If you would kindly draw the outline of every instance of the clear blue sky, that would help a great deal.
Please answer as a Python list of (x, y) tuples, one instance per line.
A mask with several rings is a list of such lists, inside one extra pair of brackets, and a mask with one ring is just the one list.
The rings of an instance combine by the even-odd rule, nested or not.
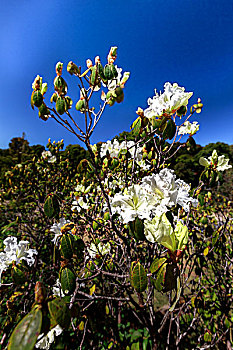
[[(84, 65), (86, 58), (93, 58), (98, 54), (104, 62), (110, 46), (118, 46), (118, 57), (115, 63), (132, 73), (125, 89), (125, 99), (123, 103), (107, 109), (92, 139), (93, 143), (107, 140), (124, 130), (129, 130), (129, 126), (136, 117), (135, 112), (138, 106), (147, 108), (147, 98), (154, 95), (154, 88), (161, 90), (166, 81), (175, 82), (194, 92), (193, 103), (201, 96), (204, 104), (203, 112), (193, 119), (199, 121), (201, 126), (195, 140), (202, 145), (212, 142), (220, 141), (233, 144), (233, 1), (225, 0), (148, 0), (139, 1), (71, 0), (37, 0), (1, 0), (0, 20), (1, 26), (0, 41), (0, 148), (7, 148), (11, 137), (21, 136), (23, 131), (31, 144), (46, 144), (49, 137), (53, 140), (65, 139), (65, 144), (77, 143), (76, 138), (51, 120), (44, 122), (38, 118), (37, 113), (30, 108), (31, 84), (37, 74), (41, 75), (50, 87), (46, 95), (48, 104), (55, 73), (54, 69), (56, 62), (61, 61), (67, 64), (70, 59), (80, 65)], [(65, 76), (68, 84), (73, 77)], [(75, 90), (70, 95), (76, 99)]]

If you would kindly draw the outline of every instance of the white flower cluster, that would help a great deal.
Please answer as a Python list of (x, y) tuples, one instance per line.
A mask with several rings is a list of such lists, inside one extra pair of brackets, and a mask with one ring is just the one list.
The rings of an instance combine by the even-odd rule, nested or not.
[(192, 92), (185, 92), (185, 88), (180, 86), (176, 83), (172, 84), (167, 81), (164, 86), (164, 92), (159, 94), (155, 91), (155, 96), (148, 99), (148, 103), (149, 107), (144, 110), (144, 116), (150, 119), (164, 115), (171, 115), (177, 111), (181, 106), (186, 106), (189, 100), (193, 94)]
[(43, 159), (47, 160), (49, 163), (53, 163), (56, 162), (56, 156), (53, 155), (52, 157), (52, 153), (49, 151), (43, 151), (41, 155)]
[(63, 218), (60, 218), (59, 223), (55, 223), (51, 226), (50, 231), (51, 232), (55, 234), (53, 239), (52, 240), (52, 241), (55, 245), (57, 241), (57, 239), (61, 234), (61, 228), (66, 224), (70, 222)]
[(91, 185), (86, 188), (82, 184), (78, 184), (75, 189), (75, 192), (78, 192), (78, 195), (76, 196), (76, 200), (73, 201), (72, 204), (71, 210), (74, 211), (80, 212), (81, 210), (85, 210), (89, 209), (88, 198), (88, 194), (91, 188)]
[(115, 157), (117, 158), (122, 151), (126, 151), (128, 150), (130, 154), (132, 159), (135, 158), (136, 163), (143, 169), (146, 170), (151, 166), (147, 165), (146, 165), (145, 161), (142, 158), (142, 151), (143, 147), (137, 145), (136, 146), (134, 141), (124, 141), (120, 143), (115, 139), (112, 142), (109, 140), (101, 145), (100, 155), (102, 159), (105, 155), (109, 154), (111, 158)]
[(59, 336), (62, 332), (63, 330), (58, 324), (57, 326), (51, 329), (46, 335), (42, 334), (38, 337), (38, 341), (35, 345), (35, 348), (43, 349), (48, 350), (53, 342), (54, 342), (55, 338), (55, 336)]
[(151, 220), (145, 220), (145, 235), (147, 240), (153, 243), (157, 242), (161, 244), (172, 252), (174, 252), (177, 250), (182, 250), (186, 245), (188, 241), (188, 230), (187, 226), (183, 225), (181, 221), (178, 221), (174, 230), (173, 228), (165, 213), (160, 216), (156, 216)]
[(233, 166), (228, 164), (229, 160), (227, 157), (226, 159), (224, 155), (218, 156), (217, 151), (215, 150), (213, 150), (212, 155), (208, 157), (208, 159), (201, 157), (199, 160), (200, 165), (204, 166), (207, 168), (211, 167), (209, 166), (215, 167), (217, 171), (223, 171), (231, 168)]
[(200, 124), (199, 126), (198, 122), (194, 121), (193, 123), (188, 122), (190, 121), (185, 121), (183, 125), (179, 127), (178, 135), (183, 135), (188, 134), (192, 136), (199, 130)]
[(99, 244), (91, 243), (89, 250), (88, 248), (87, 250), (91, 258), (97, 258), (95, 257), (99, 255), (103, 256), (109, 253), (111, 249), (111, 246), (109, 242), (105, 244), (104, 244), (101, 242), (97, 243)]
[(72, 204), (71, 210), (74, 211), (80, 212), (82, 209), (85, 210), (89, 209), (89, 205), (85, 202), (83, 197), (79, 197), (78, 199), (73, 201)]
[(9, 236), (11, 237), (6, 238), (3, 242), (5, 246), (4, 250), (5, 251), (0, 253), (0, 285), (1, 283), (1, 276), (2, 272), (6, 270), (13, 261), (17, 265), (23, 260), (25, 260), (30, 267), (35, 261), (34, 255), (38, 254), (37, 250), (33, 249), (29, 249), (28, 246), (29, 242), (27, 241), (21, 241), (17, 244), (17, 238), (13, 236)]
[(127, 223), (134, 220), (137, 217), (141, 219), (150, 219), (154, 216), (160, 216), (168, 211), (172, 207), (178, 204), (183, 207), (185, 211), (188, 211), (190, 202), (196, 207), (198, 201), (189, 196), (190, 186), (182, 180), (176, 178), (173, 170), (165, 168), (158, 173), (159, 174), (144, 177), (141, 184), (134, 184), (127, 189), (124, 193), (118, 193), (111, 199), (111, 206), (114, 213), (118, 213), (123, 223)]

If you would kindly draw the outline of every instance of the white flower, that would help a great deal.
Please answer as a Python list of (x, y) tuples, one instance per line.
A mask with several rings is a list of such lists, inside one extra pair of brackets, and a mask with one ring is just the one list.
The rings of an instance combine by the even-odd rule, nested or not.
[(85, 190), (85, 186), (81, 184), (79, 184), (75, 187), (75, 191), (78, 192), (83, 192), (83, 194)]
[(183, 126), (180, 126), (179, 128), (178, 135), (184, 135), (186, 134), (193, 135), (199, 130), (199, 126), (201, 125), (197, 124), (199, 123), (195, 121), (192, 123), (188, 122), (190, 121), (185, 121)]
[(34, 259), (33, 255), (37, 255), (39, 253), (34, 249), (29, 249), (28, 246), (29, 241), (20, 241), (17, 245), (17, 238), (15, 237), (7, 237), (3, 242), (6, 246), (4, 250), (8, 257), (10, 261), (15, 261), (16, 264), (20, 263), (24, 259), (30, 266), (34, 263), (35, 259)]
[(215, 150), (213, 150), (212, 155), (208, 157), (208, 161), (206, 158), (202, 157), (199, 160), (200, 165), (204, 166), (207, 168), (212, 167), (216, 169), (218, 171), (223, 171), (231, 168), (233, 166), (228, 164), (229, 160), (227, 157), (226, 159), (224, 155), (218, 156), (217, 151)]
[(52, 156), (51, 152), (49, 151), (44, 150), (41, 155), (43, 157), (41, 158), (47, 159), (47, 158)]
[(53, 295), (56, 296), (60, 297), (64, 297), (65, 295), (62, 290), (61, 288), (61, 284), (59, 279), (57, 279), (55, 284), (52, 289), (53, 291)]
[(39, 339), (37, 343), (35, 345), (36, 348), (48, 350), (49, 349), (51, 344), (54, 342), (55, 336), (59, 336), (62, 332), (63, 330), (58, 324), (57, 326), (50, 330), (47, 334), (47, 335), (42, 334), (37, 338)]
[(70, 221), (65, 220), (64, 218), (60, 218), (59, 223), (55, 223), (51, 226), (50, 231), (51, 233), (52, 231), (55, 235), (53, 239), (52, 240), (52, 241), (55, 245), (57, 241), (57, 239), (61, 234), (61, 228), (66, 224), (70, 222)]
[(137, 217), (141, 219), (149, 219), (152, 206), (147, 200), (145, 191), (143, 187), (137, 184), (136, 184), (129, 187), (126, 194), (120, 194), (118, 193), (112, 198), (111, 203), (112, 211), (119, 214), (121, 219), (123, 223), (127, 223), (134, 220)]
[(96, 258), (96, 255), (100, 255), (103, 256), (109, 253), (111, 249), (111, 246), (109, 242), (105, 244), (104, 244), (101, 242), (100, 242), (96, 245), (95, 243), (91, 243), (89, 250), (88, 248), (87, 250), (91, 258)]
[(79, 197), (78, 199), (72, 202), (72, 205), (71, 210), (74, 211), (80, 212), (82, 209), (85, 210), (89, 209), (89, 205), (84, 201), (83, 197)]
[(174, 232), (172, 227), (171, 224), (167, 218), (165, 213), (160, 216), (156, 216), (151, 220), (145, 220), (144, 225), (144, 233), (147, 240), (153, 243), (157, 242), (161, 244), (168, 249), (172, 251), (176, 251), (176, 242)]
[(145, 189), (148, 194), (148, 197), (153, 205), (152, 214), (160, 216), (169, 209), (166, 208), (176, 205), (178, 192), (175, 180), (176, 176), (174, 175), (174, 171), (166, 168), (162, 170), (161, 169), (160, 173), (149, 176), (143, 178), (142, 183)]
[(196, 208), (198, 204), (198, 200), (193, 198), (189, 196), (190, 186), (182, 180), (180, 179), (176, 180), (176, 182), (178, 190), (177, 200), (177, 204), (178, 204), (183, 207), (186, 212), (189, 210), (189, 205), (191, 202), (194, 207)]
[(38, 75), (37, 75), (32, 84), (32, 89), (35, 90), (37, 84), (39, 83), (40, 90), (42, 87), (42, 77), (41, 77)]
[(47, 161), (50, 163), (54, 163), (56, 160), (56, 156), (52, 156), (52, 153), (49, 151), (43, 151), (41, 155), (43, 159), (49, 160)]
[(161, 244), (172, 252), (175, 252), (177, 249), (182, 250), (188, 242), (188, 228), (179, 221), (176, 226), (174, 231), (170, 222), (167, 218), (165, 213), (160, 216), (156, 216), (151, 220), (144, 220), (144, 231), (146, 239), (152, 243), (156, 242)]
[(134, 141), (124, 141), (120, 143), (115, 139), (112, 142), (109, 140), (101, 145), (100, 155), (102, 159), (105, 155), (109, 154), (111, 158), (116, 157), (116, 159), (119, 155), (121, 151), (127, 151), (131, 154), (131, 159), (135, 158), (136, 164), (144, 170), (148, 170), (150, 166), (151, 165), (146, 165), (145, 160), (142, 159), (142, 151), (143, 147), (137, 145), (136, 146)]
[(5, 251), (0, 253), (0, 285), (1, 283), (1, 275), (3, 271), (5, 271), (12, 262), (15, 262), (16, 265), (20, 263), (24, 259), (30, 267), (35, 261), (34, 255), (36, 255), (39, 253), (34, 249), (29, 249), (28, 246), (29, 241), (21, 241), (17, 244), (17, 238), (13, 236), (9, 236), (11, 237), (6, 238), (3, 242), (5, 246), (4, 250)]
[(172, 84), (168, 82), (164, 84), (164, 93), (158, 94), (155, 89), (155, 96), (151, 99), (149, 97), (148, 102), (149, 107), (144, 110), (144, 115), (149, 119), (156, 117), (159, 117), (163, 115), (171, 115), (177, 111), (181, 106), (187, 106), (189, 98), (194, 94), (191, 92), (185, 92), (185, 87), (179, 87), (177, 83)]
[(49, 163), (53, 163), (56, 162), (56, 156), (53, 156), (49, 158), (48, 161)]

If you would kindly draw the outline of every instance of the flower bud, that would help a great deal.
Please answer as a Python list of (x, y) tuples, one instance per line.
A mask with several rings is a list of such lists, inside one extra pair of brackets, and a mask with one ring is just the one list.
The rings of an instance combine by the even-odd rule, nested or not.
[(80, 74), (80, 70), (76, 64), (71, 61), (70, 61), (67, 66), (67, 73), (68, 71), (71, 75), (76, 74), (74, 75)]
[(87, 68), (91, 68), (93, 65), (92, 61), (89, 59), (87, 59), (86, 62)]
[(58, 76), (61, 76), (63, 67), (63, 63), (62, 62), (58, 62), (56, 65), (56, 72)]

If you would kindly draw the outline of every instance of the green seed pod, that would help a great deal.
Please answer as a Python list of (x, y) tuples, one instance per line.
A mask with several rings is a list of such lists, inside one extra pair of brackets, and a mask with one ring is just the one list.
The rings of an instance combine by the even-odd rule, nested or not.
[(108, 102), (109, 106), (113, 106), (115, 102), (115, 100), (112, 96), (108, 101), (107, 104)]
[(51, 103), (54, 102), (56, 103), (58, 95), (55, 93), (53, 93), (50, 100)]
[(76, 104), (75, 108), (76, 108), (77, 111), (81, 111), (85, 110), (86, 105), (86, 101), (84, 99), (80, 99)]
[(72, 99), (68, 96), (65, 97), (65, 98), (67, 106), (67, 109), (71, 109), (73, 103)]
[(117, 78), (118, 77), (118, 73), (116, 67), (115, 68), (114, 64), (109, 65), (111, 66), (112, 73), (114, 78)]
[(57, 112), (61, 115), (65, 113), (64, 112), (67, 110), (67, 104), (65, 99), (60, 96), (57, 99), (56, 104), (56, 108)]
[(98, 84), (98, 73), (97, 68), (98, 67), (95, 66), (91, 67), (91, 70), (90, 83), (93, 87), (94, 86)]
[(45, 121), (47, 120), (50, 114), (50, 112), (46, 105), (43, 103), (39, 108), (39, 117)]
[(43, 101), (43, 96), (40, 91), (39, 92), (38, 90), (34, 92), (32, 97), (32, 101), (33, 103), (36, 107), (40, 107), (42, 105)]
[(77, 65), (71, 61), (70, 61), (67, 66), (67, 73), (68, 71), (71, 75), (76, 74), (76, 75), (81, 73), (80, 72), (80, 71)]
[(64, 79), (60, 76), (56, 76), (54, 80), (54, 87), (55, 91), (56, 91), (60, 94), (66, 95), (68, 89), (67, 84)]
[(71, 259), (73, 255), (73, 251), (74, 239), (72, 234), (66, 233), (67, 234), (63, 234), (60, 240), (60, 248), (61, 256), (66, 259)]
[(114, 67), (115, 68), (113, 64), (106, 64), (104, 68), (104, 76), (105, 76), (107, 80), (112, 80), (114, 77), (114, 73), (112, 67)]
[(105, 82), (106, 80), (106, 78), (104, 74), (104, 69), (101, 63), (97, 63), (97, 71), (101, 79)]
[(63, 291), (65, 295), (69, 295), (73, 293), (75, 289), (76, 285), (76, 277), (74, 273), (70, 268), (66, 267), (65, 267), (61, 269), (60, 273), (60, 277), (59, 277), (61, 284), (62, 291)]

